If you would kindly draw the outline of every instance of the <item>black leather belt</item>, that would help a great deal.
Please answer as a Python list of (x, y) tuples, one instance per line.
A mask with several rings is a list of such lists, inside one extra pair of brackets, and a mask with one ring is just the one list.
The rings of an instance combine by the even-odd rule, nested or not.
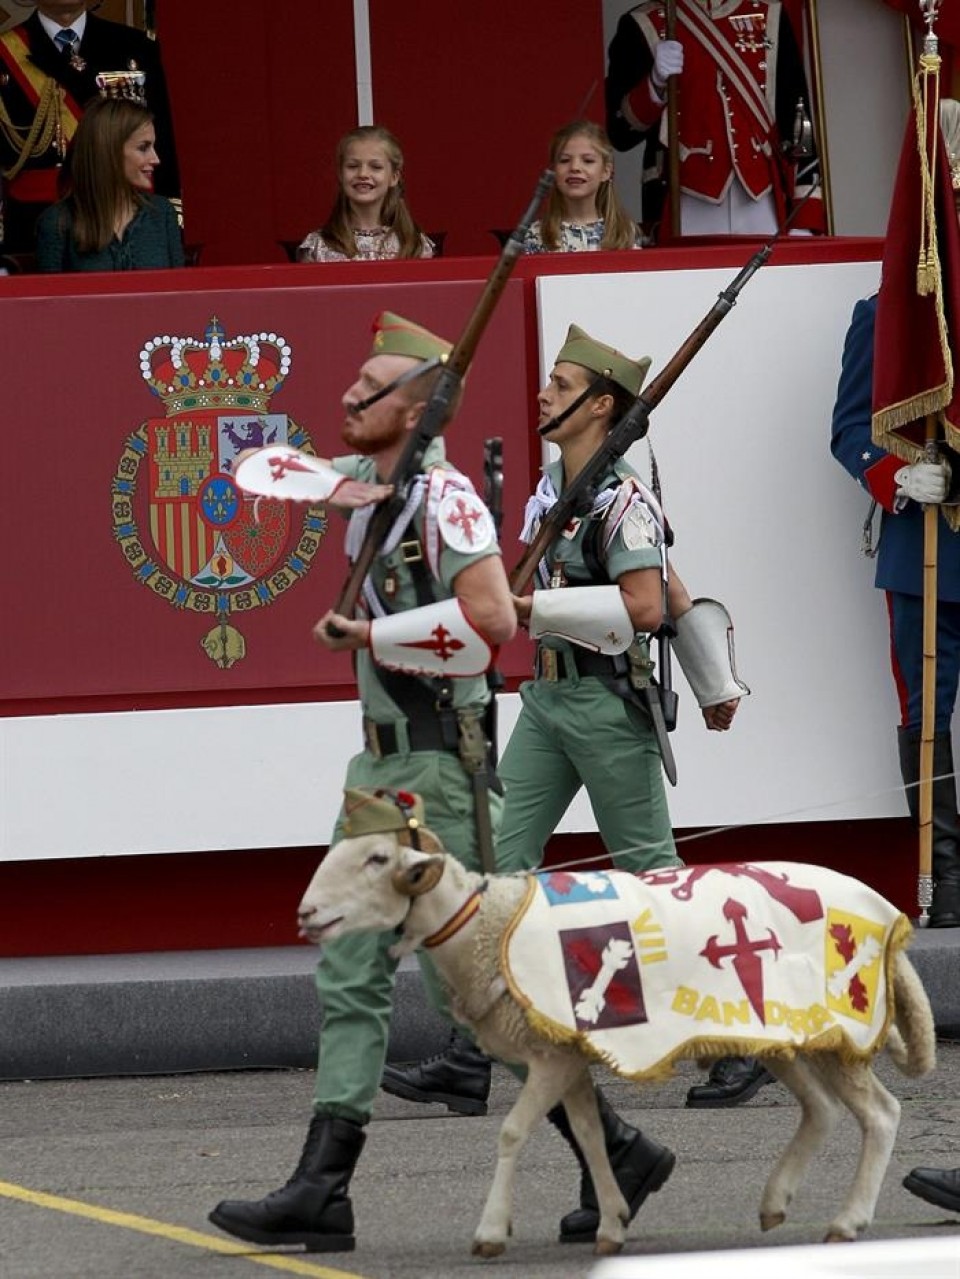
[[(395, 722), (380, 723), (364, 717), (363, 724), (364, 747), (377, 758), (398, 754), (406, 749)], [(436, 720), (417, 725), (408, 720), (406, 734), (411, 752), (457, 750), (456, 746), (452, 747), (445, 741), (440, 723)]]
[(616, 658), (585, 649), (572, 647), (568, 650), (563, 651), (542, 646), (537, 650), (536, 665), (536, 677), (551, 682), (557, 682), (571, 675), (571, 667), (581, 676), (591, 676), (611, 678), (620, 673)]

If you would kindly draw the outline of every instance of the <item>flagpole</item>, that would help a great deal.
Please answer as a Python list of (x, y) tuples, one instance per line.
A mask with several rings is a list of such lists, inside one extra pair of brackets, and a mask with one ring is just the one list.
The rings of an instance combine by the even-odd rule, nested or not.
[[(917, 897), (919, 909), (918, 925), (922, 928), (928, 926), (933, 894), (932, 863), (933, 817), (934, 749), (936, 706), (937, 642), (937, 582), (939, 505), (930, 503), (924, 509), (922, 675), (922, 707), (919, 773), (918, 813), (919, 819), (919, 859)], [(926, 439), (925, 450), (926, 459), (935, 463), (938, 459), (936, 415), (928, 414), (925, 420)]]
[[(919, 909), (918, 925), (922, 928), (928, 926), (933, 896), (932, 858), (933, 832), (934, 739), (936, 723), (937, 631), (937, 600), (939, 504), (930, 503), (924, 507), (922, 675), (922, 701), (918, 804), (919, 832), (917, 897)], [(933, 28), (941, 0), (920, 0), (920, 7), (927, 27), (920, 62), (924, 86), (924, 145), (928, 150), (932, 192), (936, 190), (935, 175), (938, 151), (939, 121), (939, 69), (938, 40)], [(939, 459), (937, 441), (938, 427), (936, 414), (928, 413), (925, 418), (925, 459), (935, 464)], [(934, 91), (931, 95), (927, 90), (932, 81)], [(924, 263), (917, 268), (922, 275)], [(935, 242), (927, 248), (935, 251)]]

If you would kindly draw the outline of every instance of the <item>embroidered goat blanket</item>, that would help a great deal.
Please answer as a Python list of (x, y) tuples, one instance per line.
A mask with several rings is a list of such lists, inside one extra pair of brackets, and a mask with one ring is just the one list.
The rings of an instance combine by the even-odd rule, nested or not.
[(555, 1042), (573, 1042), (623, 1076), (638, 1079), (666, 1078), (676, 1060), (689, 1057), (791, 1053), (797, 1049), (833, 1049), (849, 1059), (867, 1057), (882, 1045), (892, 1017), (892, 983), (894, 958), (912, 932), (909, 920), (876, 892), (854, 879), (818, 866), (783, 862), (674, 867), (635, 875), (624, 872), (543, 872), (531, 876), (527, 894), (504, 936), (502, 957), (505, 980), (536, 1030)]

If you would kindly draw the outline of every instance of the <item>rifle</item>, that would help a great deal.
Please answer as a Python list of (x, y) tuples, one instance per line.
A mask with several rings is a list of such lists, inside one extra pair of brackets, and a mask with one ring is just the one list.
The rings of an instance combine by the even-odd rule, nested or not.
[[(424, 454), (431, 441), (442, 432), (461, 383), (472, 360), (481, 337), (505, 288), (517, 259), (522, 255), (524, 239), (540, 204), (554, 182), (553, 170), (546, 168), (539, 178), (535, 192), (521, 219), (504, 244), (499, 258), (462, 332), (444, 362), (442, 370), (417, 424), (411, 431), (392, 473), (386, 481), (393, 487), (393, 494), (378, 505), (370, 520), (365, 537), (334, 610), (345, 617), (353, 614), (366, 577), (377, 554), (404, 505), (406, 484), (419, 472)], [(336, 629), (328, 624), (329, 633), (336, 634)]]

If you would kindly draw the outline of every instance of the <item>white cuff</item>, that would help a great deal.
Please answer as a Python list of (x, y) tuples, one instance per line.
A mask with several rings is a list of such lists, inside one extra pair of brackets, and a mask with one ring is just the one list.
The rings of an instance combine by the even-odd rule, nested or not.
[(319, 458), (286, 445), (275, 445), (259, 449), (241, 461), (234, 473), (234, 479), (238, 487), (246, 492), (283, 500), (321, 502), (328, 500), (348, 478)]
[(469, 677), (484, 674), (491, 664), (493, 651), (488, 641), (470, 622), (457, 598), (452, 598), (441, 602), (374, 619), (370, 626), (370, 647), (374, 660), (381, 666), (406, 673), (439, 676)]
[(700, 707), (705, 708), (741, 698), (751, 691), (738, 677), (735, 665), (733, 622), (724, 605), (715, 600), (701, 598), (693, 601), (693, 606), (677, 620), (673, 650)]
[(568, 587), (533, 591), (529, 631), (532, 639), (551, 634), (596, 652), (613, 655), (624, 652), (634, 640), (635, 632), (619, 588), (615, 585), (603, 586)]

